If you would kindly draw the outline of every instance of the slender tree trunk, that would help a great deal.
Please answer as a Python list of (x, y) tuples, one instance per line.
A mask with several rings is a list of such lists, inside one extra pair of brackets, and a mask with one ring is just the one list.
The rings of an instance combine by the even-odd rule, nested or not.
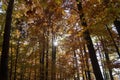
[(51, 72), (51, 80), (56, 80), (56, 46), (54, 45), (55, 39), (55, 34), (52, 34), (52, 59)]
[(40, 80), (44, 80), (45, 79), (44, 76), (45, 76), (44, 73), (44, 64), (45, 58), (44, 60), (45, 56), (45, 37), (44, 32), (45, 32), (43, 28), (43, 36), (42, 49), (41, 58), (40, 63), (41, 69), (40, 76)]
[(16, 52), (15, 65), (15, 69), (14, 76), (14, 80), (16, 80), (16, 75), (17, 77), (16, 73), (17, 75), (17, 70), (18, 58), (19, 51), (20, 41), (20, 37), (17, 42), (17, 47)]
[(75, 64), (74, 57), (73, 55), (73, 61), (72, 59), (73, 63), (72, 61), (73, 65), (72, 66), (74, 70), (73, 69), (74, 75), (73, 76), (73, 80), (76, 80), (76, 74), (74, 73), (76, 73), (75, 69), (75, 65), (73, 64)]
[[(37, 72), (36, 67), (34, 69), (34, 80), (37, 80), (37, 77), (36, 79), (37, 75)], [(37, 60), (35, 59), (34, 64), (36, 65), (34, 66), (36, 66)], [(37, 56), (34, 50), (33, 50), (35, 54), (35, 58), (38, 57)]]
[(89, 63), (88, 59), (89, 59), (88, 55), (89, 55), (86, 51), (85, 44), (83, 48), (84, 50), (84, 52), (86, 56), (86, 60), (85, 63), (86, 61), (87, 72), (86, 70), (87, 74), (87, 80), (91, 80), (90, 70), (89, 67)]
[(82, 64), (83, 72), (84, 80), (87, 80), (88, 78), (86, 68), (87, 70), (87, 67), (85, 61), (85, 55), (82, 51), (81, 53)]
[(28, 80), (31, 80), (31, 73), (32, 75), (31, 71), (32, 73), (31, 68), (29, 68), (29, 75), (28, 73), (29, 77), (28, 75)]
[(106, 28), (109, 34), (114, 45), (117, 53), (120, 58), (120, 54), (118, 46), (116, 44), (111, 32), (107, 25), (106, 24)]
[(120, 21), (119, 21), (116, 19), (115, 18), (114, 24), (118, 33), (118, 34), (120, 38)]
[(11, 45), (11, 56), (10, 60), (11, 58), (10, 67), (10, 75), (9, 79), (12, 80), (12, 76), (13, 64), (13, 57), (12, 52), (13, 54), (12, 49), (12, 42)]
[[(29, 68), (29, 74), (28, 72), (29, 77), (28, 75), (28, 80), (32, 80), (34, 78), (30, 77), (34, 74), (32, 74), (33, 67), (32, 67), (34, 63), (34, 60), (31, 60), (32, 62)], [(34, 52), (33, 51), (33, 53), (34, 53)]]
[(37, 80), (37, 72), (35, 68), (34, 72), (35, 72), (34, 76), (34, 80)]
[(23, 76), (24, 78), (23, 72), (24, 74), (24, 70), (22, 66), (21, 65), (20, 72), (20, 80), (24, 80), (24, 79)]
[(80, 60), (82, 65), (81, 66), (82, 69), (81, 70), (83, 80), (86, 80), (87, 78), (87, 76), (85, 74), (85, 64), (84, 59), (82, 46), (80, 44), (80, 54), (79, 55), (81, 60)]
[[(97, 57), (94, 49), (92, 40), (91, 39), (90, 34), (88, 30), (84, 31), (83, 35), (85, 36), (83, 36), (86, 42), (87, 42), (87, 46), (89, 53), (89, 54), (91, 61), (93, 69), (93, 71), (95, 75), (96, 80), (104, 80), (101, 72), (100, 67), (98, 63)], [(87, 28), (87, 24), (84, 17), (84, 13), (82, 12), (80, 15), (81, 25), (85, 28)], [(82, 11), (82, 4), (79, 0), (75, 0), (77, 1), (77, 6), (79, 11)]]
[[(105, 52), (105, 56), (107, 64), (109, 65), (110, 61), (110, 59), (108, 53), (107, 47), (102, 39), (101, 44), (102, 42), (103, 49)], [(109, 73), (111, 80), (114, 80), (112, 73), (112, 68), (111, 70), (108, 66)]]
[(80, 78), (79, 74), (79, 70), (77, 58), (75, 50), (74, 51), (74, 59), (76, 67), (75, 65), (77, 73), (77, 80), (80, 80), (79, 76)]
[(39, 76), (40, 80), (42, 80), (42, 64), (43, 66), (42, 61), (42, 54), (41, 47), (41, 43), (40, 42), (42, 41), (39, 41), (39, 54), (40, 66), (39, 71), (40, 69), (40, 75)]
[(48, 80), (48, 65), (49, 61), (48, 63), (48, 57), (49, 45), (49, 40), (47, 36), (47, 44), (46, 48), (47, 46), (46, 57), (46, 80)]
[(8, 80), (8, 62), (9, 48), (10, 34), (11, 27), (12, 17), (12, 12), (13, 8), (14, 0), (9, 0), (9, 1), (6, 13), (6, 19), (4, 33), (3, 41), (2, 50), (1, 59), (0, 72), (0, 80)]
[(25, 72), (26, 74), (25, 70), (26, 70), (25, 66), (25, 62), (26, 60), (24, 58), (23, 60), (21, 55), (22, 62), (21, 61), (20, 72), (20, 80), (24, 80)]
[(100, 46), (97, 42), (98, 53), (101, 61), (101, 66), (103, 70), (102, 69), (103, 75), (105, 80), (107, 80), (107, 76), (106, 73), (107, 75), (106, 71), (107, 71), (105, 66), (104, 62), (103, 62), (105, 58), (103, 54), (102, 52), (101, 54), (102, 49), (101, 44)]
[(59, 76), (60, 76), (58, 80), (63, 80), (62, 77), (62, 66), (60, 60), (60, 55), (58, 60), (59, 64)]

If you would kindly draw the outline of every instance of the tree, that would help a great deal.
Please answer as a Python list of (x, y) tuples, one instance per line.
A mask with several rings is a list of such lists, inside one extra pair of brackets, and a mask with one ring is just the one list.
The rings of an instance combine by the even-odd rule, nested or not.
[(120, 38), (120, 21), (119, 21), (116, 19), (115, 18), (114, 24), (118, 33), (118, 34)]
[[(7, 54), (10, 55), (8, 62), (10, 58), (10, 62), (6, 64), (8, 64), (8, 69), (10, 76), (9, 76), (11, 80), (17, 79), (24, 80), (81, 80), (79, 79), (88, 80), (94, 80), (96, 75), (96, 79), (98, 80), (98, 78), (102, 80), (104, 79), (113, 79), (118, 74), (114, 69), (118, 68), (120, 65), (115, 63), (117, 59), (118, 55), (115, 53), (119, 52), (119, 43), (118, 36), (115, 30), (113, 30), (113, 22), (117, 16), (117, 19), (120, 12), (119, 8), (120, 4), (119, 5), (120, 1), (116, 0), (17, 0), (14, 5), (14, 11), (12, 15), (12, 29), (10, 34), (12, 38), (11, 39), (11, 46), (8, 47), (11, 49), (11, 54)], [(0, 36), (3, 37), (3, 31), (0, 27)], [(0, 25), (5, 23), (0, 20)], [(2, 37), (0, 40), (0, 46), (3, 39)], [(1, 7), (6, 9), (6, 5)], [(57, 46), (53, 43), (57, 41)], [(112, 71), (117, 74), (112, 75)], [(0, 17), (4, 15), (0, 15)], [(0, 50), (2, 50), (1, 46)], [(16, 77), (13, 76), (16, 75)]]
[(9, 0), (9, 1), (6, 13), (6, 20), (5, 24), (4, 35), (2, 49), (1, 59), (0, 72), (0, 79), (3, 80), (8, 80), (8, 62), (9, 48), (10, 34), (12, 19), (12, 12), (13, 8), (14, 0)]
[[(93, 46), (93, 43), (90, 36), (89, 30), (88, 29), (84, 31), (83, 36), (86, 42), (87, 42), (87, 46), (89, 53), (92, 64), (94, 75), (95, 73), (96, 80), (101, 79), (99, 80), (103, 80), (103, 77), (101, 72), (100, 67), (98, 63), (97, 57)], [(83, 11), (80, 15), (81, 25), (85, 28), (87, 28), (87, 23), (86, 23), (84, 14)], [(77, 1), (77, 6), (79, 11), (80, 11), (84, 10), (82, 8), (82, 4), (79, 0), (75, 0)]]

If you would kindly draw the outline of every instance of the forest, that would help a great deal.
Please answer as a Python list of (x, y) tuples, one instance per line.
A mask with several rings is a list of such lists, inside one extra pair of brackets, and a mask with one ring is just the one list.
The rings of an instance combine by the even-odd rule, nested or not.
[(0, 80), (120, 80), (120, 0), (0, 0)]

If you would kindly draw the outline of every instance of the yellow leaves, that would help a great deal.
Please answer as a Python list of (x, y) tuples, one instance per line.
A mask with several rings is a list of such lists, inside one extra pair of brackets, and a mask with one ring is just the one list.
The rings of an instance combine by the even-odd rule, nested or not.
[(77, 15), (70, 15), (70, 17), (68, 19), (68, 24), (70, 24), (76, 21), (74, 20), (77, 20)]
[(55, 9), (56, 12), (55, 13), (57, 18), (61, 18), (62, 13), (62, 9), (63, 8), (59, 7)]
[(76, 37), (80, 37), (83, 36), (83, 32), (85, 31), (81, 30), (83, 31), (79, 31), (76, 35)]
[(6, 10), (7, 9), (7, 5), (6, 4), (2, 4), (2, 10)]
[(18, 30), (17, 29), (15, 33), (17, 38), (21, 37), (20, 36), (20, 31)]
[(59, 5), (60, 3), (61, 5), (61, 1), (63, 0), (55, 0), (55, 3)]
[(71, 34), (74, 33), (70, 30), (69, 29), (68, 34)]
[(40, 1), (43, 8), (45, 9), (49, 6), (48, 5), (46, 0), (42, 0)]
[(66, 14), (64, 10), (62, 10), (62, 15), (65, 15)]
[(81, 0), (77, 0), (77, 4), (80, 4), (78, 3), (82, 1)]
[(96, 0), (100, 3), (103, 1), (100, 0)]
[(13, 17), (18, 18), (19, 18), (23, 15), (19, 12), (14, 14), (16, 15)]

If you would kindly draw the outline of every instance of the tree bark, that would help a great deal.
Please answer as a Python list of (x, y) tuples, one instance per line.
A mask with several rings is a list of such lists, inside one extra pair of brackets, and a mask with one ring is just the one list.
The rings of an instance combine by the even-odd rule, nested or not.
[(79, 70), (77, 58), (75, 50), (74, 51), (74, 59), (75, 63), (76, 67), (75, 65), (77, 74), (77, 80), (80, 80), (79, 76), (80, 78), (79, 74)]
[(48, 38), (49, 32), (47, 35), (47, 39), (46, 52), (46, 79), (44, 80), (48, 80), (48, 63), (49, 63), (48, 59), (49, 47), (49, 36)]
[(45, 37), (44, 33), (45, 35), (45, 30), (43, 28), (43, 35), (42, 48), (41, 56), (40, 63), (40, 67), (41, 65), (40, 70), (41, 70), (40, 75), (40, 80), (44, 80), (45, 79), (44, 75), (45, 77), (44, 72), (44, 67), (45, 55)]
[[(102, 39), (101, 42), (103, 47), (104, 53), (105, 51), (105, 56), (107, 64), (109, 65), (110, 61), (110, 59), (108, 53), (107, 47)], [(114, 80), (112, 73), (112, 68), (111, 70), (108, 66), (109, 73), (111, 80)]]
[[(93, 71), (95, 75), (96, 80), (104, 80), (101, 72), (100, 67), (98, 63), (97, 57), (94, 49), (92, 40), (91, 39), (90, 34), (88, 30), (89, 29), (85, 30), (83, 34), (85, 36), (83, 36), (86, 42), (87, 42), (87, 46), (89, 53), (89, 54), (91, 61), (93, 69)], [(77, 4), (78, 10), (82, 12), (80, 15), (81, 25), (85, 28), (87, 28), (87, 24), (84, 17), (85, 17), (83, 12), (82, 11), (82, 4), (79, 0), (75, 0), (77, 1)]]
[[(37, 70), (35, 66), (34, 71), (34, 80), (37, 80)], [(35, 51), (33, 47), (33, 51), (35, 54), (35, 58), (38, 58), (37, 57), (37, 53), (36, 55)], [(34, 63), (36, 67), (37, 61), (36, 59), (35, 59)]]
[(56, 46), (54, 44), (55, 38), (55, 34), (52, 34), (52, 59), (51, 72), (51, 80), (56, 80)]
[(16, 80), (16, 75), (17, 77), (16, 73), (17, 75), (17, 70), (18, 58), (19, 51), (20, 41), (20, 37), (17, 42), (16, 54), (15, 63), (15, 69), (14, 76), (14, 80)]
[(118, 33), (118, 34), (120, 38), (120, 21), (117, 20), (117, 18), (114, 22), (114, 24)]
[(120, 58), (120, 54), (118, 46), (117, 46), (115, 41), (110, 30), (106, 24), (106, 28), (109, 34), (114, 45), (117, 53)]
[(89, 62), (88, 58), (89, 60), (89, 55), (86, 51), (85, 44), (83, 48), (84, 50), (84, 52), (86, 56), (86, 61), (85, 61), (87, 69), (86, 74), (87, 72), (87, 79), (90, 80), (91, 80), (91, 76), (89, 66)]
[(11, 28), (12, 16), (12, 12), (13, 8), (14, 0), (9, 0), (9, 1), (6, 13), (6, 18), (5, 25), (4, 34), (3, 41), (2, 50), (1, 59), (0, 72), (0, 80), (8, 80), (8, 62), (9, 48), (10, 34)]

